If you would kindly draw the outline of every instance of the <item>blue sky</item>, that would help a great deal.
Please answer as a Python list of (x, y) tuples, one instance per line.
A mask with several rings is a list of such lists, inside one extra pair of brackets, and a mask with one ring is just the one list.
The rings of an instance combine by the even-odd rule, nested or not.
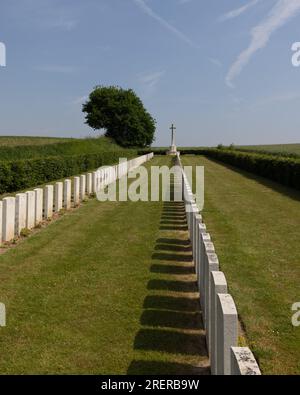
[(95, 133), (84, 124), (81, 104), (95, 85), (117, 85), (135, 90), (157, 121), (157, 137), (155, 145), (168, 145), (170, 138), (169, 126), (173, 121), (177, 127), (177, 144), (188, 146), (198, 145), (279, 143), (300, 142), (300, 67), (293, 67), (291, 45), (300, 40), (300, 0), (0, 0), (0, 41), (6, 45), (6, 67), (0, 67), (0, 135), (31, 135), (84, 137)]

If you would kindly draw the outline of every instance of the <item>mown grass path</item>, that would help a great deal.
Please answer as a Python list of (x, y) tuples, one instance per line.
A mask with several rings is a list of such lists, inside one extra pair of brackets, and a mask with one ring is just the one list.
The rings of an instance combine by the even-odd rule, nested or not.
[(203, 213), (208, 230), (211, 234), (221, 263), (221, 268), (225, 273), (229, 284), (230, 290), (237, 304), (238, 310), (246, 329), (249, 344), (259, 359), (264, 374), (300, 374), (300, 327), (293, 327), (291, 321), (292, 314), (291, 307), (295, 302), (300, 302), (300, 240), (299, 235), (300, 213), (300, 193), (266, 180), (201, 157), (182, 157), (183, 165), (205, 165), (205, 209)]
[[(166, 206), (161, 202), (152, 203), (114, 202), (100, 203), (96, 200), (90, 200), (79, 209), (66, 214), (61, 218), (0, 257), (0, 302), (5, 303), (7, 310), (7, 326), (0, 329), (0, 373), (67, 373), (76, 374), (175, 373), (208, 373), (207, 361), (200, 314), (183, 209), (182, 207)], [(151, 164), (157, 165), (170, 163), (169, 158), (154, 158)]]

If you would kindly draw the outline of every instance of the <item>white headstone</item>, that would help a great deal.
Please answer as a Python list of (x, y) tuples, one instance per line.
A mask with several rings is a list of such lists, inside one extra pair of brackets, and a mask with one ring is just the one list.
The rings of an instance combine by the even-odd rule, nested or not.
[(46, 185), (44, 189), (44, 217), (45, 219), (49, 219), (52, 218), (53, 214), (53, 205), (54, 189), (53, 185)]
[(55, 212), (59, 212), (63, 207), (63, 183), (61, 182), (57, 182), (55, 185)]
[(88, 196), (89, 195), (91, 195), (93, 191), (92, 184), (92, 173), (88, 173), (86, 177), (87, 177), (87, 188), (86, 188)]
[(43, 218), (43, 190), (44, 189), (38, 188), (34, 190), (35, 194), (35, 225), (36, 225), (42, 222)]
[(80, 203), (80, 178), (78, 177), (74, 177), (73, 194), (73, 199), (74, 205), (75, 207), (79, 205)]
[(217, 375), (231, 375), (231, 347), (236, 347), (238, 342), (238, 317), (236, 307), (231, 295), (227, 294), (218, 294), (217, 299)]
[(93, 174), (92, 178), (93, 188), (93, 193), (97, 193), (98, 189), (98, 173), (99, 172), (95, 171), (91, 174)]
[(2, 217), (3, 222), (2, 237), (4, 242), (8, 242), (14, 239), (15, 233), (15, 198), (13, 197), (7, 197), (3, 199), (3, 219)]
[(209, 344), (210, 352), (209, 352), (211, 364), (211, 373), (216, 376), (217, 372), (217, 313), (217, 294), (227, 294), (228, 291), (227, 286), (227, 282), (224, 273), (219, 271), (211, 271), (211, 285), (210, 289), (211, 295), (210, 300), (211, 304), (210, 313), (210, 325)]
[(231, 375), (261, 375), (261, 372), (257, 363), (251, 351), (248, 347), (231, 347)]
[(214, 253), (208, 253), (207, 256), (206, 262), (205, 277), (206, 275), (205, 282), (205, 323), (207, 342), (210, 353), (210, 341), (209, 337), (210, 331), (210, 322), (211, 314), (210, 310), (211, 306), (211, 302), (210, 297), (211, 297), (210, 292), (211, 281), (210, 277), (212, 271), (219, 271), (219, 261), (217, 255)]
[(35, 224), (35, 192), (33, 191), (27, 191), (26, 193), (27, 199), (26, 197), (27, 202), (26, 209), (26, 228), (30, 230), (30, 229), (34, 228)]
[(209, 242), (205, 241), (203, 243), (203, 255), (204, 259), (203, 270), (201, 274), (202, 276), (202, 287), (200, 291), (200, 298), (204, 323), (205, 329), (206, 327), (206, 305), (208, 297), (207, 292), (207, 273), (209, 262), (208, 254), (212, 254), (215, 253), (214, 245), (212, 242), (208, 241)]
[(22, 230), (26, 228), (26, 218), (27, 204), (27, 200), (26, 202), (27, 197), (25, 193), (18, 193), (20, 194), (16, 194), (16, 207), (15, 228), (15, 235), (20, 236)]
[(66, 210), (69, 210), (71, 207), (71, 187), (72, 183), (70, 179), (66, 179), (65, 181), (64, 179), (63, 194), (63, 205)]
[(86, 177), (85, 175), (81, 175), (80, 178), (80, 198), (82, 202), (85, 199), (86, 195)]

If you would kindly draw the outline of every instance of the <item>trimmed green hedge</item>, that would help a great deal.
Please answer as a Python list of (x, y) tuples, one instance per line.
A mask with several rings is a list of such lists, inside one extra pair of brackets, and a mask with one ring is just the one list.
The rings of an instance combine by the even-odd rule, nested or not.
[(137, 150), (122, 150), (116, 151), (80, 155), (64, 156), (56, 156), (34, 159), (29, 159), (13, 161), (4, 161), (0, 162), (0, 194), (13, 192), (36, 186), (44, 183), (63, 178), (68, 177), (97, 168), (101, 166), (118, 163), (119, 158), (131, 158), (137, 155)]
[(267, 155), (255, 153), (249, 153), (231, 150), (217, 149), (202, 149), (197, 151), (197, 154), (205, 155), (209, 157), (255, 174), (272, 180), (286, 186), (300, 190), (300, 159), (281, 157), (274, 155)]
[[(235, 150), (210, 148), (180, 149), (179, 147), (180, 155), (203, 155), (228, 164), (274, 181), (286, 186), (300, 190), (300, 159), (275, 155), (249, 152)], [(166, 151), (155, 149), (153, 151), (155, 154), (162, 155), (166, 153)], [(140, 154), (149, 152), (147, 150), (142, 150)]]

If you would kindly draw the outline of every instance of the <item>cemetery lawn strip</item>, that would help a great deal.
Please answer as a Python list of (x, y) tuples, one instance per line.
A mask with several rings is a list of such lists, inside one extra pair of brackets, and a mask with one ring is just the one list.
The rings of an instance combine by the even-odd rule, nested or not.
[(300, 329), (292, 326), (291, 319), (292, 315), (291, 306), (300, 299), (300, 240), (299, 235), (300, 213), (300, 193), (267, 180), (199, 156), (182, 156), (183, 165), (205, 165), (205, 207), (203, 213), (204, 220), (211, 235), (220, 261), (221, 269), (225, 274), (229, 285), (229, 291), (233, 296), (246, 331), (248, 344), (254, 352), (259, 361), (263, 374), (300, 374)]
[[(153, 372), (155, 368), (164, 373), (183, 373), (191, 363), (197, 365), (198, 355), (197, 349), (185, 349), (182, 342), (180, 352), (176, 353), (176, 342), (171, 342), (167, 331), (172, 328), (156, 328), (156, 340), (154, 345), (151, 328), (157, 323), (144, 322), (145, 303), (158, 293), (164, 293), (163, 301), (168, 300), (169, 293), (174, 297), (174, 292), (163, 282), (154, 283), (164, 285), (164, 291), (149, 290), (149, 283), (162, 275), (151, 270), (157, 240), (161, 235), (162, 202), (109, 202), (101, 203), (93, 199), (81, 205), (80, 209), (69, 212), (43, 230), (31, 236), (15, 248), (0, 256), (0, 302), (5, 303), (7, 312), (7, 326), (0, 329), (0, 374), (125, 374), (129, 372)], [(172, 297), (173, 307), (179, 310), (175, 331), (179, 335), (175, 339), (180, 339), (180, 329), (193, 312), (180, 315), (180, 310), (191, 303)], [(168, 157), (156, 157), (148, 165), (171, 164)], [(193, 344), (190, 339), (198, 339), (192, 334), (183, 336), (190, 348)], [(158, 341), (160, 349), (154, 348)]]

